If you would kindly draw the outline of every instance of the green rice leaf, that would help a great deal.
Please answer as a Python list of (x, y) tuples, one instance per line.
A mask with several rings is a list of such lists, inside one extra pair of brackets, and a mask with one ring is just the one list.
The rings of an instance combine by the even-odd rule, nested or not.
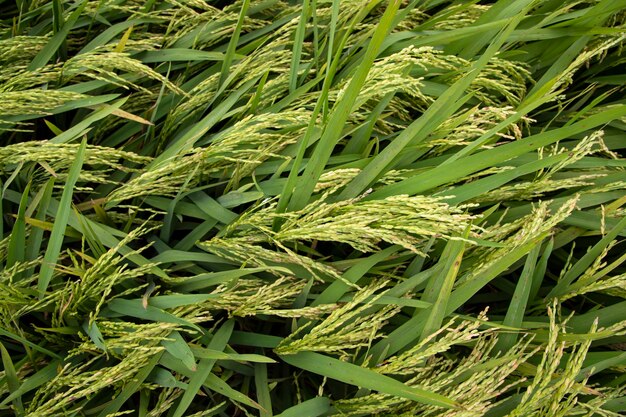
[(377, 373), (369, 369), (313, 352), (300, 352), (293, 355), (280, 355), (282, 360), (301, 369), (311, 372), (352, 385), (374, 390), (418, 402), (450, 409), (460, 406), (452, 400), (444, 396), (417, 388), (408, 386), (396, 380)]

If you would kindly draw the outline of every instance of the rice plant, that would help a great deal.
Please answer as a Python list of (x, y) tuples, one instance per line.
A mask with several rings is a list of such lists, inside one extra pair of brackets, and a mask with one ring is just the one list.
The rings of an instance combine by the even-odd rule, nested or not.
[(295, 417), (340, 416), (522, 417), (619, 416), (626, 413), (626, 153), (626, 0), (243, 0), (233, 1), (183, 0), (18, 0), (0, 2), (0, 416), (224, 416)]

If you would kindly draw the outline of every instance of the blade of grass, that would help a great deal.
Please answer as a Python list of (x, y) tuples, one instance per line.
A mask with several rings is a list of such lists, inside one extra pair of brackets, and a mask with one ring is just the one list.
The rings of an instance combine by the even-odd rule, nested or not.
[[(421, 340), (425, 339), (440, 328), (446, 316), (446, 309), (450, 295), (460, 267), (464, 252), (465, 246), (465, 241), (461, 240), (449, 240), (440, 259), (440, 269), (432, 275), (422, 296), (422, 301), (433, 304), (428, 317), (422, 331)], [(463, 238), (469, 237), (470, 228), (468, 227), (465, 232)]]
[[(52, 5), (53, 17), (52, 21), (53, 35), (61, 31), (64, 23), (63, 12), (63, 3), (58, 0), (53, 0)], [(65, 40), (60, 46), (58, 52), (58, 56), (61, 61), (67, 59), (67, 44)]]
[(352, 385), (369, 389), (418, 402), (448, 409), (454, 409), (460, 407), (456, 402), (442, 395), (406, 385), (394, 379), (365, 368), (324, 355), (312, 352), (300, 352), (293, 355), (280, 355), (281, 359), (292, 366)]
[(244, 404), (259, 410), (263, 410), (263, 408), (257, 403), (244, 394), (236, 390), (231, 387), (223, 380), (213, 373), (209, 373), (203, 385), (204, 385), (211, 390), (219, 393), (229, 398), (234, 401)]
[(167, 312), (159, 308), (150, 305), (144, 307), (141, 299), (133, 300), (128, 300), (117, 298), (108, 303), (108, 308), (113, 312), (126, 316), (138, 318), (143, 320), (177, 324), (202, 332), (202, 329), (198, 326), (189, 321)]
[(159, 23), (160, 19), (153, 19), (146, 18), (142, 19), (130, 19), (113, 25), (109, 27), (84, 46), (77, 54), (78, 55), (93, 51), (96, 48), (107, 44), (118, 35), (131, 27), (137, 27), (144, 24), (155, 23)]
[(265, 271), (273, 271), (282, 272), (286, 274), (291, 273), (288, 269), (266, 266), (267, 267), (250, 268), (246, 268), (216, 272), (210, 272), (196, 275), (177, 283), (173, 284), (178, 291), (183, 292), (198, 291), (209, 287), (228, 283), (238, 278)]
[(0, 402), (0, 407), (3, 407), (14, 400), (52, 380), (53, 378), (57, 376), (58, 368), (61, 363), (59, 360), (54, 360), (31, 376), (25, 379), (17, 389)]
[(58, 260), (63, 242), (64, 234), (67, 225), (71, 210), (73, 192), (81, 170), (85, 156), (85, 151), (87, 144), (86, 136), (81, 143), (68, 174), (67, 178), (56, 215), (53, 228), (40, 270), (38, 280), (37, 288), (40, 300), (44, 297), (46, 291), (54, 272), (54, 268)]
[(134, 26), (130, 26), (124, 33), (118, 43), (114, 50), (115, 52), (119, 53), (123, 53), (127, 43), (130, 38), (131, 35), (134, 28)]
[[(542, 245), (538, 244), (529, 252), (523, 269), (517, 284), (506, 314), (503, 324), (509, 326), (520, 328), (529, 302), (534, 275), (536, 274), (536, 265)], [(516, 333), (505, 333), (499, 336), (495, 351), (505, 352), (511, 349), (516, 343), (518, 336)]]
[(244, 362), (263, 363), (265, 364), (270, 363), (275, 363), (276, 361), (263, 355), (255, 354), (246, 354), (226, 353), (222, 351), (206, 348), (197, 347), (195, 345), (190, 348), (196, 358), (203, 359), (228, 360)]
[(324, 304), (336, 303), (345, 293), (351, 290), (347, 283), (348, 282), (355, 284), (377, 264), (390, 257), (400, 249), (398, 247), (392, 246), (381, 251), (367, 258), (363, 258), (359, 262), (342, 274), (345, 281), (335, 280), (319, 295), (315, 299), (310, 306), (318, 306)]
[(258, 403), (264, 408), (260, 412), (260, 417), (272, 417), (272, 403), (270, 391), (268, 384), (267, 369), (267, 365), (263, 363), (256, 363), (254, 366), (254, 373), (256, 393)]
[(302, 5), (301, 14), (296, 29), (291, 58), (291, 62), (289, 76), (289, 92), (294, 93), (298, 83), (298, 71), (299, 69), (306, 28), (310, 15), (310, 11), (309, 0), (303, 0)]
[[(204, 359), (199, 361), (197, 369), (188, 382), (188, 386), (177, 405), (170, 409), (169, 417), (182, 417), (191, 404), (193, 400), (202, 386), (209, 377), (215, 363), (214, 359)], [(225, 322), (217, 331), (208, 345), (209, 349), (222, 350), (225, 348), (232, 333), (234, 325), (234, 321), (232, 319)]]
[(85, 134), (90, 130), (90, 126), (96, 122), (103, 119), (117, 110), (128, 100), (124, 98), (93, 112), (92, 114), (85, 118), (75, 125), (61, 134), (56, 136), (49, 141), (52, 143), (68, 143)]
[(40, 51), (26, 68), (30, 71), (34, 71), (46, 65), (54, 55), (64, 44), (70, 32), (74, 26), (88, 2), (83, 0), (74, 11), (70, 15), (61, 28)]
[(18, 211), (17, 217), (10, 235), (10, 239), (7, 254), (6, 267), (10, 268), (18, 262), (23, 262), (25, 258), (26, 239), (25, 228), (26, 224), (25, 219), (25, 213), (28, 202), (29, 194), (31, 184), (29, 181), (23, 192)]
[[(18, 392), (20, 384), (11, 356), (6, 349), (2, 343), (0, 343), (0, 352), (2, 360), (5, 375), (7, 382), (10, 395)], [(21, 395), (17, 395), (12, 401), (17, 416), (21, 416), (24, 415), (24, 409), (21, 397)]]
[(8, 331), (4, 329), (0, 328), (0, 335), (16, 341), (32, 349), (42, 353), (47, 356), (54, 359), (61, 359), (61, 356), (56, 353), (49, 350), (26, 339), (25, 338)]
[(162, 344), (165, 348), (167, 352), (180, 361), (185, 367), (191, 371), (196, 371), (196, 364), (194, 355), (189, 346), (178, 331), (173, 331), (168, 337), (168, 339), (163, 341)]
[(274, 417), (298, 417), (302, 416), (313, 417), (317, 417), (323, 415), (331, 411), (331, 405), (330, 400), (326, 397), (317, 397), (305, 401), (289, 408)]
[[(26, 244), (26, 253), (25, 255), (27, 260), (35, 260), (39, 255), (43, 241), (44, 234), (44, 230), (40, 228), (33, 228), (31, 231)], [(42, 196), (39, 202), (39, 207), (35, 216), (35, 220), (44, 221), (46, 216), (46, 215), (52, 195), (55, 180), (52, 176), (42, 188), (43, 192)]]
[[(139, 54), (136, 58), (140, 60), (145, 64), (150, 63), (174, 62), (183, 61), (197, 62), (210, 61), (224, 61), (225, 57), (224, 53), (213, 51), (204, 51), (192, 49), (178, 48), (170, 48), (154, 51), (146, 51)], [(234, 58), (239, 58), (236, 54)]]
[(228, 46), (223, 62), (219, 80), (219, 85), (222, 86), (226, 80), (228, 76), (232, 62), (234, 58), (236, 50), (240, 35), (249, 5), (250, 5), (250, 0), (243, 0), (237, 23), (234, 32), (231, 37)]
[(541, 258), (537, 264), (533, 277), (532, 285), (530, 291), (528, 298), (530, 302), (534, 301), (537, 297), (543, 280), (545, 276), (549, 260), (553, 250), (554, 246), (555, 238), (551, 238), (547, 243)]

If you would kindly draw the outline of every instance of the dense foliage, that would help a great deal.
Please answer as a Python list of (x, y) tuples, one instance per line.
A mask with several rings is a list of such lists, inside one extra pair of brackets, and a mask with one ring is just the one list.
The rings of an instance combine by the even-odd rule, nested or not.
[(626, 0), (303, 0), (242, 0), (235, 2), (199, 0), (7, 0), (0, 2), (0, 388), (0, 416), (304, 416), (617, 416), (626, 411), (626, 244), (626, 130), (625, 74)]

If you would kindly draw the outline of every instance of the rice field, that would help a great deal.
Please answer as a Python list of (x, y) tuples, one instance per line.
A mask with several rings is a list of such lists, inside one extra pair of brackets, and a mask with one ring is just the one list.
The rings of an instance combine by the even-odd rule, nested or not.
[(0, 417), (211, 416), (306, 417), (331, 416), (522, 417), (619, 417), (626, 411), (626, 0), (220, 0), (5, 0), (0, 7)]

